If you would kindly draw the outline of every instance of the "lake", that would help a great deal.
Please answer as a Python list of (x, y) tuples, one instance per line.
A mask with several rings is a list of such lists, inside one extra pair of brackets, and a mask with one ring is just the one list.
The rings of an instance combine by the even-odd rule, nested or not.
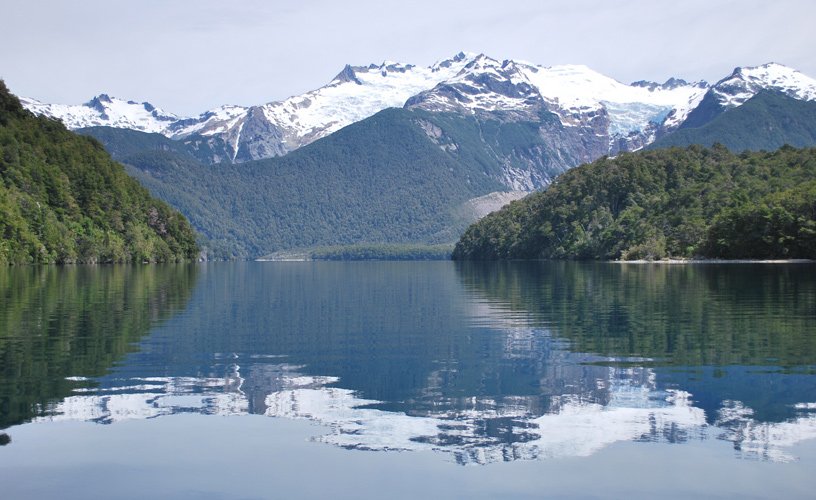
[(0, 478), (3, 499), (50, 498), (570, 498), (627, 497), (814, 498), (816, 462), (816, 264), (702, 264), (370, 262), (241, 262), (192, 265), (23, 267), (0, 269)]

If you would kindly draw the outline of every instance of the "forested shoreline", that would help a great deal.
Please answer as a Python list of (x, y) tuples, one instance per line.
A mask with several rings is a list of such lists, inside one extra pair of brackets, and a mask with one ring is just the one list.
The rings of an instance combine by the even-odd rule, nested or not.
[(774, 152), (748, 152), (734, 154), (717, 144), (711, 148), (695, 146), (623, 154), (615, 158), (603, 158), (566, 172), (547, 189), (510, 204), (469, 227), (455, 247), (453, 259), (461, 260), (540, 259), (617, 260), (680, 258), (761, 259), (816, 259), (816, 149), (797, 149), (785, 146)]
[(22, 108), (18, 99), (9, 92), (4, 83), (0, 80), (0, 236), (0, 264), (167, 262), (194, 260), (198, 255), (197, 236), (186, 219), (166, 203), (150, 196), (147, 190), (125, 172), (123, 166), (113, 161), (98, 141), (71, 133), (60, 121), (34, 115)]

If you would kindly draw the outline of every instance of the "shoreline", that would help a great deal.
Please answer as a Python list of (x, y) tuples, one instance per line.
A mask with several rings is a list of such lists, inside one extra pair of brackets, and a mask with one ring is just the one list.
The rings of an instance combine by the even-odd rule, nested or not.
[(816, 263), (816, 260), (810, 259), (675, 259), (645, 260), (616, 260), (607, 262), (623, 264), (667, 264), (671, 265), (682, 264), (811, 264)]

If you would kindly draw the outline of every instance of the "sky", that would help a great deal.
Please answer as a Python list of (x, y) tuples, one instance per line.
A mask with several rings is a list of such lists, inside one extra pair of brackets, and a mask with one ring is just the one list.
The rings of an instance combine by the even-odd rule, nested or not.
[(729, 75), (735, 67), (779, 62), (816, 78), (816, 28), (816, 0), (509, 0), (415, 0), (411, 1), (369, 0), (3, 0), (0, 36), (0, 76), (13, 93), (51, 103), (80, 104), (101, 93), (125, 99), (147, 102), (177, 115), (192, 116), (224, 104), (252, 105), (280, 100), (318, 88), (330, 81), (346, 64), (365, 65), (389, 60), (426, 66), (462, 51), (482, 53), (499, 60), (514, 59), (543, 65), (582, 64), (625, 83), (640, 80), (664, 81), (670, 77), (714, 82)]

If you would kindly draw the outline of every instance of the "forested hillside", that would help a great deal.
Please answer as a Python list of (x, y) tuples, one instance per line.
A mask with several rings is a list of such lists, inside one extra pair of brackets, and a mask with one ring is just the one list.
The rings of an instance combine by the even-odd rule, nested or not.
[(816, 149), (797, 149), (787, 146), (776, 151), (733, 154), (720, 144), (709, 149), (695, 146), (623, 154), (614, 159), (604, 158), (571, 170), (559, 177), (548, 189), (515, 202), (472, 225), (458, 242), (454, 251), (454, 259), (658, 259), (666, 257), (773, 258), (816, 258)]
[[(799, 100), (779, 92), (765, 90), (752, 97), (741, 106), (722, 111), (709, 121), (699, 125), (695, 123), (696, 115), (692, 115), (681, 128), (665, 136), (648, 146), (651, 149), (697, 144), (709, 147), (718, 142), (734, 152), (768, 150), (774, 150), (786, 144), (796, 147), (809, 147), (816, 144), (816, 102)], [(697, 110), (697, 114), (704, 114), (702, 106)]]
[[(211, 258), (255, 257), (281, 250), (336, 245), (403, 244), (437, 244), (454, 242), (475, 217), (464, 219), (461, 208), (466, 201), (492, 192), (510, 189), (498, 181), (502, 174), (501, 159), (482, 148), (472, 147), (466, 142), (478, 137), (480, 128), (470, 123), (446, 126), (457, 139), (459, 148), (451, 154), (438, 137), (434, 142), (418, 123), (430, 119), (428, 112), (388, 109), (282, 157), (239, 164), (203, 165), (177, 142), (154, 134), (104, 128), (85, 129), (81, 132), (100, 138), (117, 159), (126, 164), (128, 172), (159, 197), (171, 203), (189, 217), (195, 228), (207, 237)], [(495, 125), (496, 144), (507, 144), (523, 135), (511, 126)]]
[(70, 132), (58, 121), (34, 115), (22, 108), (17, 98), (10, 94), (4, 83), (0, 81), (0, 216), (0, 263), (33, 263), (160, 262), (194, 259), (198, 253), (195, 234), (185, 218), (162, 201), (155, 199), (135, 180), (128, 176), (121, 165), (113, 161), (99, 142)]

